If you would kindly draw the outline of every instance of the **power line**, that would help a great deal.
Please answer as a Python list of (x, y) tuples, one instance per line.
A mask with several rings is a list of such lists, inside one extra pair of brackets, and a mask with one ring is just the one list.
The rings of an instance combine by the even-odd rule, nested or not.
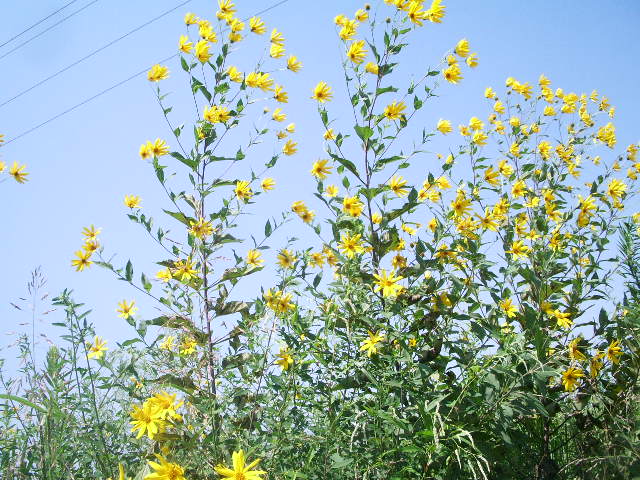
[[(148, 67), (115, 84), (71, 107), (61, 112), (39, 124), (32, 127), (16, 136), (13, 137), (4, 143), (5, 146), (25, 136), (63, 116), (92, 101), (99, 97), (124, 84), (147, 72), (150, 68)], [(259, 11), (255, 15), (260, 15), (269, 11), (289, 1), (290, 0), (280, 0), (280, 1), (263, 10)], [(180, 55), (177, 53), (158, 62), (159, 63), (165, 63)]]
[(56, 14), (77, 1), (78, 0), (72, 0), (58, 9), (43, 18), (7, 40), (0, 45), (0, 49), (6, 45), (29, 31)]
[(20, 44), (15, 47), (4, 54), (0, 56), (0, 60), (4, 58), (22, 47), (28, 44), (62, 23), (94, 4), (100, 0), (93, 0), (84, 6), (65, 17), (59, 21), (53, 24), (49, 27)]
[(65, 72), (97, 54), (134, 33), (162, 18), (193, 0), (186, 0), (169, 10), (148, 21), (104, 45), (93, 51), (81, 58), (51, 75), (34, 84), (0, 104), (0, 108), (10, 103), (25, 94)]

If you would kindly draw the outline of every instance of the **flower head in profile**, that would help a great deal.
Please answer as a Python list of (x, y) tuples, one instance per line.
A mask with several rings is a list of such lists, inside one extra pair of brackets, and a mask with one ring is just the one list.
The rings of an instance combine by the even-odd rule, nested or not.
[(293, 358), (290, 354), (288, 348), (284, 347), (285, 348), (281, 348), (277, 356), (278, 358), (275, 363), (279, 365), (283, 369), (281, 370), (287, 371), (291, 366), (294, 362)]
[(331, 172), (332, 168), (331, 166), (327, 166), (328, 160), (319, 160), (314, 163), (311, 170), (311, 174), (315, 177), (322, 180), (327, 178), (327, 177)]
[(189, 37), (185, 35), (181, 35), (179, 38), (178, 47), (179, 45), (179, 50), (184, 53), (189, 53), (192, 51), (193, 47), (193, 43), (189, 41)]
[(290, 70), (294, 72), (298, 72), (302, 67), (302, 62), (298, 60), (296, 56), (290, 55), (287, 61), (287, 68)]
[(584, 377), (584, 373), (580, 368), (570, 367), (562, 373), (562, 384), (564, 385), (565, 391), (571, 392), (575, 390), (580, 378)]
[(294, 140), (289, 139), (285, 144), (282, 149), (283, 153), (288, 156), (290, 156), (296, 153), (298, 149), (297, 148), (297, 142), (292, 141)]
[(149, 71), (147, 77), (149, 81), (153, 82), (157, 82), (165, 79), (169, 77), (169, 71), (167, 67), (156, 64)]
[(608, 360), (615, 364), (618, 364), (623, 353), (622, 346), (621, 348), (620, 343), (618, 340), (614, 340), (606, 349), (606, 356)]
[(331, 100), (333, 95), (332, 94), (331, 87), (321, 80), (316, 86), (313, 91), (313, 94), (311, 98), (321, 103), (324, 103)]
[(364, 48), (365, 42), (364, 40), (359, 40), (352, 43), (349, 48), (347, 52), (347, 56), (353, 63), (358, 64), (363, 62), (367, 54), (367, 50)]
[(260, 470), (253, 470), (257, 466), (261, 459), (257, 459), (248, 464), (246, 462), (244, 451), (242, 450), (232, 452), (232, 469), (220, 464), (214, 467), (216, 472), (222, 477), (222, 480), (263, 480), (263, 475), (266, 475), (267, 472)]
[(265, 33), (266, 31), (266, 27), (264, 21), (262, 21), (259, 17), (255, 17), (255, 16), (250, 18), (249, 23), (250, 31), (256, 34), (261, 35)]
[(268, 177), (264, 179), (263, 179), (261, 183), (261, 188), (265, 191), (269, 191), (274, 189), (275, 185), (275, 181), (272, 177)]
[(205, 63), (209, 61), (211, 54), (209, 50), (210, 46), (209, 42), (203, 38), (196, 44), (195, 49), (195, 56), (201, 63)]
[(245, 202), (249, 201), (253, 194), (248, 181), (238, 181), (234, 190), (237, 198)]
[(137, 209), (141, 208), (141, 199), (139, 196), (133, 195), (126, 195), (124, 199), (124, 203), (128, 208), (133, 209)]
[(97, 336), (95, 336), (93, 344), (89, 344), (89, 350), (87, 356), (90, 360), (92, 358), (101, 359), (107, 349), (106, 345), (107, 341)]

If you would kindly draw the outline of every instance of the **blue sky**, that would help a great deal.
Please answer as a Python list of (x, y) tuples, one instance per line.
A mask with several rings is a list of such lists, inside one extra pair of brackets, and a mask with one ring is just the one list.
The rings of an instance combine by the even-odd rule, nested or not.
[[(132, 289), (96, 267), (78, 275), (69, 267), (73, 252), (81, 246), (81, 229), (91, 223), (103, 228), (102, 243), (123, 262), (132, 257), (152, 276), (159, 252), (145, 239), (146, 233), (129, 221), (122, 201), (125, 194), (138, 194), (155, 218), (167, 204), (149, 166), (138, 158), (138, 148), (146, 139), (171, 138), (147, 79), (142, 75), (36, 131), (0, 149), (3, 161), (27, 163), (30, 181), (23, 186), (10, 181), (0, 184), (0, 198), (3, 205), (1, 247), (5, 273), (0, 279), (0, 348), (13, 340), (10, 331), (21, 331), (29, 318), (9, 305), (25, 295), (31, 271), (40, 265), (48, 280), (47, 290), (55, 297), (64, 287), (74, 289), (76, 299), (93, 309), (92, 319), (99, 334), (113, 341), (129, 337), (125, 323), (115, 315), (118, 300), (136, 298), (143, 318), (156, 316), (155, 306), (138, 297)], [(519, 2), (494, 0), (485, 2), (448, 2), (444, 24), (428, 24), (416, 32), (403, 57), (408, 60), (402, 71), (419, 75), (464, 36), (481, 59), (479, 68), (467, 73), (461, 85), (441, 88), (439, 98), (424, 107), (419, 121), (430, 129), (440, 117), (451, 119), (453, 124), (466, 123), (471, 116), (487, 116), (483, 88), (490, 85), (500, 92), (507, 76), (534, 83), (541, 72), (567, 91), (588, 92), (595, 88), (608, 96), (617, 108), (616, 124), (620, 147), (639, 140), (636, 115), (640, 108), (638, 88), (640, 43), (634, 40), (640, 19), (640, 3), (632, 0), (603, 3), (599, 1), (557, 1)], [(331, 116), (349, 119), (340, 63), (340, 46), (331, 19), (340, 12), (350, 16), (364, 3), (347, 0), (308, 1), (291, 0), (262, 15), (267, 24), (284, 32), (287, 49), (304, 61), (301, 73), (276, 75), (291, 94), (285, 110), (297, 126), (298, 155), (283, 160), (273, 174), (278, 183), (276, 190), (253, 211), (261, 232), (265, 217), (287, 209), (293, 200), (304, 199), (310, 202), (315, 184), (308, 172), (312, 162), (322, 156), (322, 129), (309, 91), (321, 79), (334, 86), (336, 97), (330, 108)], [(217, 5), (209, 0), (195, 0), (0, 109), (0, 131), (9, 139), (175, 52), (178, 35), (184, 33), (183, 15), (187, 10), (214, 21)], [(0, 103), (49, 75), (181, 2), (168, 0), (126, 2), (101, 0), (22, 48), (0, 60)], [(67, 2), (60, 0), (10, 3), (5, 6), (0, 21), (0, 43)], [(191, 123), (187, 81), (175, 59), (168, 64), (173, 76), (161, 85), (176, 108), (175, 123)], [(79, 1), (19, 39), (0, 49), (0, 55), (88, 2)], [(239, 15), (244, 18), (273, 5), (276, 1), (238, 0)], [(256, 43), (247, 43), (235, 54), (239, 65), (250, 65), (257, 54)], [(44, 321), (37, 331), (53, 334)], [(424, 175), (430, 167), (427, 162), (418, 167)], [(267, 273), (256, 281), (269, 282)], [(50, 323), (55, 312), (43, 318)], [(447, 144), (435, 144), (445, 152)], [(248, 289), (249, 297), (258, 292)]]

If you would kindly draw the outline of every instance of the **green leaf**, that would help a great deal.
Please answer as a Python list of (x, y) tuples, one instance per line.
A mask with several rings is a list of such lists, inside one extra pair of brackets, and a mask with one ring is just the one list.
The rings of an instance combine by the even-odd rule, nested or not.
[(152, 289), (152, 285), (144, 273), (142, 273), (141, 276), (141, 282), (143, 286), (144, 289), (148, 292)]
[(132, 281), (133, 277), (133, 267), (131, 261), (129, 260), (126, 265), (125, 270), (125, 279), (130, 282)]
[(361, 126), (355, 125), (354, 129), (363, 142), (365, 142), (372, 136), (374, 132), (373, 131), (370, 127), (365, 126)]
[(191, 159), (186, 158), (179, 153), (177, 152), (171, 152), (170, 155), (184, 164), (188, 166), (193, 170), (195, 170), (198, 164), (198, 161)]
[(266, 224), (265, 222), (264, 233), (265, 237), (269, 237), (271, 234), (273, 230), (270, 220), (267, 220)]
[(332, 153), (329, 153), (332, 158), (333, 159), (349, 170), (350, 172), (357, 176), (358, 176), (358, 173), (357, 168), (354, 163), (350, 161), (340, 157)]
[(163, 209), (164, 212), (182, 223), (188, 227), (192, 226), (190, 222), (194, 220), (190, 218), (179, 212), (173, 212), (166, 210)]
[(390, 86), (389, 87), (379, 88), (376, 91), (376, 95), (379, 95), (390, 92), (397, 92), (398, 90), (398, 88)]
[(19, 403), (37, 410), (43, 413), (48, 412), (44, 408), (36, 404), (31, 402), (28, 400), (18, 396), (7, 394), (0, 394), (0, 399), (4, 399)]

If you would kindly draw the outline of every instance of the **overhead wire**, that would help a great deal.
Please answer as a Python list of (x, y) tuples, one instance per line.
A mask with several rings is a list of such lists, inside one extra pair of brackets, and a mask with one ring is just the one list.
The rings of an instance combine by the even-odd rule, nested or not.
[(74, 3), (79, 0), (72, 0), (67, 3), (53, 12), (38, 21), (7, 40), (0, 44), (0, 49), (8, 44), (34, 28)]
[[(147, 72), (150, 67), (146, 67), (146, 68), (120, 81), (84, 100), (38, 124), (4, 142), (4, 147), (15, 141), (39, 129), (61, 117), (92, 101)], [(290, 0), (280, 0), (280, 1), (254, 14), (254, 16), (263, 14), (289, 1)], [(156, 63), (165, 63), (179, 56), (179, 52), (161, 60)]]
[(25, 41), (15, 47), (4, 54), (0, 55), (0, 60), (2, 59), (38, 38), (62, 23), (76, 15), (92, 5), (98, 2), (100, 0), (92, 0), (91, 2), (85, 5), (42, 31)]
[(51, 80), (63, 73), (85, 61), (111, 46), (123, 40), (134, 33), (155, 22), (169, 14), (188, 3), (189, 3), (193, 0), (185, 0), (179, 4), (124, 34), (102, 46), (94, 50), (88, 54), (61, 69), (18, 93), (0, 104), (0, 108), (8, 104), (34, 89)]

